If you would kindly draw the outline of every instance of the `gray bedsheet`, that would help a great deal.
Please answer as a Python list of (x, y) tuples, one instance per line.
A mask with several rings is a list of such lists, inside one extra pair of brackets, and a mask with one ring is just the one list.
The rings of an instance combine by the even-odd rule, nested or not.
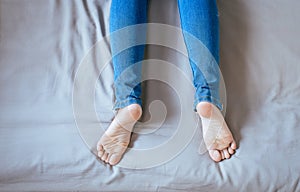
[[(221, 36), (221, 69), (226, 84), (227, 102), (226, 119), (239, 145), (239, 149), (231, 159), (218, 163), (212, 162), (207, 153), (199, 156), (198, 149), (201, 139), (201, 131), (197, 130), (188, 146), (173, 159), (161, 165), (145, 169), (130, 169), (119, 166), (112, 167), (99, 162), (92, 152), (92, 145), (101, 135), (94, 134), (97, 123), (86, 116), (86, 127), (93, 127), (92, 132), (77, 129), (73, 113), (72, 93), (75, 75), (79, 65), (92, 46), (108, 33), (108, 25), (110, 1), (100, 0), (79, 1), (79, 0), (62, 1), (42, 0), (0, 0), (0, 191), (233, 191), (300, 191), (299, 181), (300, 177), (299, 151), (300, 145), (300, 81), (299, 76), (300, 40), (299, 12), (300, 0), (283, 0), (219, 0)], [(165, 121), (160, 129), (150, 134), (133, 134), (132, 148), (146, 149), (156, 146), (168, 140), (175, 132), (181, 112), (177, 95), (171, 87), (159, 81), (149, 80), (143, 84), (146, 107), (142, 121), (147, 121), (150, 117), (148, 106), (153, 100), (161, 100), (168, 112)], [(109, 64), (96, 85), (96, 110), (105, 128), (114, 116), (111, 110), (114, 100), (112, 73), (112, 68)], [(149, 21), (180, 26), (176, 0), (150, 0)], [(168, 48), (149, 44), (146, 54), (147, 58), (164, 60), (174, 64), (191, 76), (186, 58), (177, 52)], [(186, 100), (191, 99), (193, 89), (183, 88)], [(178, 45), (182, 47), (182, 36), (173, 36)], [(179, 81), (174, 74), (160, 74), (168, 76), (171, 81)], [(191, 113), (191, 107), (185, 107), (181, 113)], [(157, 126), (155, 120), (146, 127)], [(194, 124), (198, 121), (193, 116)]]

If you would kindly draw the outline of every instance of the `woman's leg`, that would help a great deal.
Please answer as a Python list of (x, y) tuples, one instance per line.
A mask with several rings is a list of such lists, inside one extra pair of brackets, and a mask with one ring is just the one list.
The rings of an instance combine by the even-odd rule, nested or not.
[(122, 41), (125, 39), (132, 39), (132, 41), (139, 39), (144, 39), (146, 44), (146, 28), (141, 28), (137, 27), (136, 30), (130, 30), (130, 34), (125, 32), (120, 35), (114, 35), (118, 30), (126, 28), (126, 27), (141, 24), (147, 22), (147, 0), (112, 0), (111, 6), (110, 21), (111, 45), (111, 49), (113, 57), (114, 79), (115, 92), (116, 100), (114, 108), (116, 110), (127, 106), (134, 103), (141, 105), (141, 87), (140, 83), (141, 77), (141, 62), (144, 57), (144, 53), (145, 45), (141, 45), (132, 47), (125, 50), (118, 54), (117, 53), (122, 45)]
[(140, 117), (142, 113), (141, 106), (141, 87), (140, 83), (141, 77), (141, 62), (144, 56), (144, 51), (145, 45), (134, 46), (123, 51), (118, 54), (124, 40), (136, 41), (137, 39), (146, 41), (146, 32), (145, 28), (135, 28), (125, 35), (116, 35), (118, 30), (128, 26), (140, 24), (147, 22), (147, 0), (112, 0), (110, 17), (111, 49), (113, 57), (114, 79), (114, 83), (116, 100), (114, 108), (117, 112), (115, 118), (97, 144), (98, 157), (105, 162), (114, 165), (120, 161), (130, 141), (131, 133), (134, 125)]
[(193, 73), (193, 82), (196, 90), (194, 110), (197, 111), (201, 118), (202, 123), (204, 140), (209, 153), (213, 160), (219, 161), (225, 158), (229, 158), (234, 152), (236, 146), (231, 133), (226, 124), (220, 110), (222, 110), (222, 104), (220, 103), (219, 90), (219, 81), (220, 77), (219, 70), (219, 29), (218, 12), (216, 2), (216, 0), (178, 0), (178, 4), (180, 15), (183, 34), (189, 55), (191, 68)]

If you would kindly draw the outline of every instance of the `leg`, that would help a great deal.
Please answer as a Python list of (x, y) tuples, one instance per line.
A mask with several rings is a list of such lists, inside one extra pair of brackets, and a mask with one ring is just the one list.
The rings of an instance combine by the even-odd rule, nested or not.
[(120, 161), (129, 144), (132, 130), (135, 123), (140, 117), (142, 113), (141, 104), (141, 88), (140, 84), (141, 76), (141, 63), (138, 63), (143, 60), (144, 54), (144, 45), (136, 46), (125, 50), (118, 54), (117, 53), (123, 38), (135, 39), (137, 38), (146, 38), (146, 31), (135, 31), (124, 37), (113, 36), (114, 32), (128, 26), (137, 24), (146, 23), (147, 19), (147, 0), (112, 0), (111, 6), (110, 21), (111, 43), (111, 49), (113, 57), (114, 77), (114, 81), (116, 101), (114, 109), (118, 111), (113, 121), (107, 130), (97, 144), (98, 156), (105, 162), (114, 165)]
[(118, 54), (117, 53), (122, 45), (122, 41), (124, 41), (124, 38), (133, 40), (144, 38), (146, 43), (146, 31), (139, 29), (134, 30), (129, 33), (126, 33), (126, 37), (122, 36), (123, 37), (112, 35), (117, 31), (128, 26), (141, 24), (147, 22), (147, 0), (112, 0), (110, 14), (110, 22), (111, 42), (111, 49), (113, 57), (114, 79), (116, 102), (114, 108), (116, 110), (127, 106), (134, 103), (141, 105), (141, 101), (140, 97), (141, 93), (141, 88), (140, 84), (141, 76), (141, 64), (137, 62), (143, 61), (144, 55), (144, 51), (145, 45), (141, 45), (132, 47), (125, 50)]
[[(236, 148), (236, 145), (231, 133), (227, 126), (221, 113), (222, 107), (219, 97), (219, 35), (218, 12), (216, 2), (215, 0), (192, 0), (186, 1), (182, 0), (178, 0), (179, 12), (180, 12), (181, 24), (185, 41), (190, 59), (190, 63), (193, 74), (193, 82), (196, 90), (194, 110), (198, 113), (201, 118), (203, 131), (203, 135), (206, 146), (212, 159), (218, 162), (219, 161), (225, 158), (229, 158), (234, 152)], [(200, 47), (190, 35), (200, 41)]]

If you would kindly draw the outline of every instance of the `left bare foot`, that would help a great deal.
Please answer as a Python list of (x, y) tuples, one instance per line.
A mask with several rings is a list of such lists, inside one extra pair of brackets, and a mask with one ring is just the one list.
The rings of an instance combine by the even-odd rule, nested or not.
[(206, 147), (209, 152), (210, 157), (216, 162), (218, 162), (224, 159), (228, 159), (234, 154), (237, 147), (236, 142), (235, 142), (231, 132), (228, 127), (220, 111), (217, 107), (212, 104), (208, 102), (200, 102), (197, 106), (197, 112), (201, 118), (202, 126), (203, 137)]

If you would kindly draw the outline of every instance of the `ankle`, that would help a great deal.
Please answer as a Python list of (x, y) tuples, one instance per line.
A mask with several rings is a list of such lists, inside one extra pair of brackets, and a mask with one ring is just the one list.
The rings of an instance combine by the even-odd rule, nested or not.
[(213, 104), (212, 104), (208, 102), (200, 102), (199, 104), (198, 102), (196, 109), (197, 107), (197, 111), (199, 115), (205, 118), (208, 118), (212, 116), (213, 110)]

